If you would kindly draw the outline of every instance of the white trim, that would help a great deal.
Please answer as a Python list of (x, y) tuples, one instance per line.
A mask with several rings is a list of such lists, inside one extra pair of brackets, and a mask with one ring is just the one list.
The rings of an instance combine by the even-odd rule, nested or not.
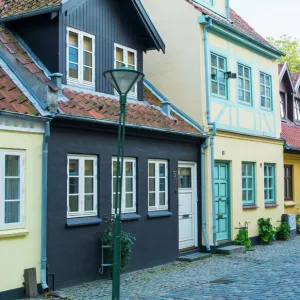
[[(24, 205), (25, 197), (25, 188), (24, 184), (25, 180), (24, 176), (25, 162), (25, 152), (17, 150), (0, 150), (0, 208), (0, 230), (9, 229), (24, 228), (25, 222), (25, 216), (24, 211), (25, 203)], [(20, 191), (19, 199), (14, 200), (20, 202), (20, 208), (19, 223), (13, 223), (5, 224), (5, 202), (7, 202), (5, 199), (5, 156), (8, 155), (19, 156), (19, 176), (16, 177), (20, 179), (19, 193)], [(8, 201), (9, 202), (12, 200)]]
[[(98, 197), (97, 180), (98, 176), (97, 163), (97, 156), (93, 155), (73, 155), (69, 154), (67, 160), (68, 158), (67, 169), (67, 218), (83, 217), (92, 216), (97, 216)], [(78, 195), (78, 208), (78, 212), (70, 212), (69, 205), (69, 179), (73, 177), (73, 176), (69, 174), (69, 160), (78, 160), (78, 169), (79, 167), (77, 178), (78, 176)], [(94, 179), (93, 180), (93, 193), (90, 194), (93, 195), (93, 210), (89, 211), (85, 211), (84, 204), (85, 206), (85, 179), (86, 177), (84, 173), (84, 164), (86, 160), (93, 161), (93, 175), (87, 177)]]
[[(198, 211), (197, 207), (198, 205), (197, 178), (197, 163), (193, 162), (187, 162), (179, 161), (178, 164), (178, 168), (185, 167), (191, 167), (192, 171), (192, 188), (194, 201), (193, 202), (194, 222), (194, 246), (197, 247), (198, 247), (199, 242), (198, 239)], [(184, 249), (184, 248), (185, 247), (181, 248)]]
[[(169, 188), (168, 165), (168, 161), (166, 160), (161, 160), (152, 159), (148, 160), (148, 171), (147, 175), (148, 181), (148, 211), (168, 210), (169, 193), (168, 192)], [(150, 195), (149, 186), (149, 179), (150, 181), (149, 172), (149, 164), (151, 163), (155, 165), (155, 176), (151, 178), (155, 178), (155, 192), (154, 190), (155, 198), (155, 206), (149, 206), (149, 193)], [(159, 200), (160, 192), (159, 188), (160, 186), (160, 178), (159, 169), (161, 163), (165, 166), (165, 192), (165, 205), (160, 205), (160, 198)]]
[[(137, 70), (138, 67), (137, 62), (137, 51), (128, 47), (115, 43), (114, 46), (114, 68), (117, 68), (116, 62), (117, 64), (116, 53), (116, 48), (119, 48), (123, 50), (124, 51), (123, 54), (124, 55), (123, 60), (124, 60), (123, 63), (125, 63), (126, 67), (128, 67), (128, 52), (130, 52), (134, 53), (134, 70)], [(137, 92), (138, 86), (136, 83), (135, 88), (135, 92), (129, 92), (128, 95), (134, 98), (137, 98)], [(117, 95), (118, 94), (115, 90), (115, 94)], [(133, 66), (132, 64), (131, 66)]]
[(33, 118), (23, 118), (17, 115), (13, 116), (12, 114), (11, 116), (5, 115), (1, 115), (0, 122), (0, 130), (13, 131), (21, 132), (40, 133), (44, 133), (44, 122), (39, 121)]
[[(85, 32), (69, 27), (67, 27), (66, 46), (66, 62), (66, 66), (67, 80), (68, 84), (79, 84), (81, 85), (95, 87), (95, 36)], [(78, 64), (77, 62), (78, 68), (78, 79), (70, 77), (69, 76), (69, 34), (70, 32), (75, 33), (78, 35)], [(84, 80), (83, 65), (83, 54), (84, 52), (88, 52), (92, 54), (92, 82), (86, 81)], [(86, 51), (84, 49), (83, 43), (84, 37), (89, 37), (92, 41), (92, 52)], [(71, 63), (75, 64), (77, 63), (73, 62)]]
[[(122, 187), (121, 208), (121, 213), (135, 213), (136, 211), (136, 159), (134, 158), (124, 158), (123, 163), (123, 174)], [(131, 208), (126, 208), (126, 175), (126, 162), (129, 162), (133, 164), (133, 173), (131, 177), (133, 178), (133, 185), (132, 189), (133, 199), (133, 207)], [(117, 161), (117, 157), (112, 157), (112, 166), (111, 164), (112, 170), (112, 182), (111, 186), (112, 192), (112, 200), (111, 198), (112, 204), (112, 214), (116, 213), (115, 212), (113, 205), (114, 197), (114, 191), (113, 178), (117, 176), (113, 176), (113, 163)]]

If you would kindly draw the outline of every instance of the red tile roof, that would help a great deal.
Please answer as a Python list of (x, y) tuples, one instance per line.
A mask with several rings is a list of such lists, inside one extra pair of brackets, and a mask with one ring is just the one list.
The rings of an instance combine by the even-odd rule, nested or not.
[(0, 111), (3, 110), (18, 113), (30, 115), (39, 115), (38, 111), (34, 107), (27, 98), (16, 85), (4, 70), (0, 66)]
[(10, 32), (2, 27), (0, 27), (0, 43), (2, 43), (6, 48), (10, 54), (14, 56), (18, 63), (24, 66), (29, 72), (35, 76), (41, 81), (49, 86), (52, 90), (57, 90), (57, 87), (56, 87), (52, 84), (50, 79), (45, 75), (44, 71), (39, 68), (36, 64), (30, 57), (26, 51), (22, 48), (18, 42), (12, 35)]
[(292, 123), (286, 123), (282, 122), (282, 131), (281, 136), (284, 140), (285, 139), (289, 146), (300, 150), (300, 126), (298, 126)]
[(63, 0), (0, 0), (0, 18), (4, 18), (9, 16), (21, 14), (23, 13), (46, 8), (59, 5), (62, 1)]
[(230, 8), (230, 22), (225, 18), (215, 13), (208, 9), (207, 9), (200, 4), (198, 4), (191, 0), (183, 0), (189, 3), (196, 9), (200, 11), (205, 15), (208, 15), (226, 24), (226, 25), (230, 25), (233, 28), (238, 30), (242, 33), (255, 40), (265, 45), (270, 48), (272, 48), (277, 51), (279, 51), (271, 45), (258, 33), (240, 16), (232, 9)]
[[(111, 98), (97, 95), (74, 91), (65, 88), (63, 91), (64, 96), (70, 100), (68, 101), (59, 101), (59, 108), (64, 114), (104, 120), (118, 121), (119, 115), (119, 101)], [(155, 96), (148, 91), (145, 91), (145, 98), (149, 100), (148, 104), (144, 104), (136, 102), (127, 102), (127, 113), (126, 122), (130, 124), (139, 125), (178, 132), (186, 132), (186, 133), (202, 135), (200, 131), (178, 116), (174, 114), (171, 116), (174, 118), (167, 117), (158, 107), (151, 104), (155, 101)]]
[(294, 87), (295, 86), (299, 77), (300, 73), (296, 72), (295, 73), (291, 73), (291, 76)]

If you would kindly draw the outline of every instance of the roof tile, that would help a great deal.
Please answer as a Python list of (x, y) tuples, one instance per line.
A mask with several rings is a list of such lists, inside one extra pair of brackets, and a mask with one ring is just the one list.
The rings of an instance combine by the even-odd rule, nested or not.
[(292, 123), (287, 124), (287, 123), (282, 122), (282, 130), (281, 137), (285, 139), (288, 144), (293, 148), (299, 149), (300, 151), (300, 126), (298, 126)]

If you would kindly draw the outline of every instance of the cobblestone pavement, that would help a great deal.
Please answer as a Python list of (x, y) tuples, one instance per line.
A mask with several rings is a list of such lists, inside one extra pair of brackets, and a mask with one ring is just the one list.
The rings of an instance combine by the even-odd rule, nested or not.
[[(210, 258), (192, 263), (178, 262), (137, 272), (122, 274), (121, 299), (140, 300), (165, 300), (182, 299), (186, 300), (197, 299), (212, 299), (216, 300), (227, 299), (300, 299), (300, 236), (285, 242), (277, 242), (269, 246), (257, 246), (254, 251), (228, 256), (215, 255)], [(70, 299), (110, 299), (111, 287), (111, 282), (107, 280), (100, 280), (61, 290)]]

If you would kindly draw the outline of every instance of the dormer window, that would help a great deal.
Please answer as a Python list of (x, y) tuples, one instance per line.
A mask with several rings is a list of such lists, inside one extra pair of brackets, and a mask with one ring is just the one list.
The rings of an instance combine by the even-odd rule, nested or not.
[[(129, 68), (135, 70), (137, 70), (137, 51), (117, 44), (115, 44), (115, 50), (114, 59), (115, 57), (114, 66), (116, 68), (118, 68), (124, 65)], [(137, 85), (134, 85), (129, 93), (130, 96), (136, 97), (137, 95)]]
[(281, 118), (284, 119), (285, 119), (286, 115), (286, 93), (280, 92), (280, 97), (281, 113)]
[(294, 114), (295, 122), (298, 123), (300, 122), (300, 99), (296, 98), (295, 97), (294, 104)]
[(95, 36), (89, 34), (72, 28), (67, 28), (67, 79), (68, 83), (82, 84), (84, 85), (95, 86)]

